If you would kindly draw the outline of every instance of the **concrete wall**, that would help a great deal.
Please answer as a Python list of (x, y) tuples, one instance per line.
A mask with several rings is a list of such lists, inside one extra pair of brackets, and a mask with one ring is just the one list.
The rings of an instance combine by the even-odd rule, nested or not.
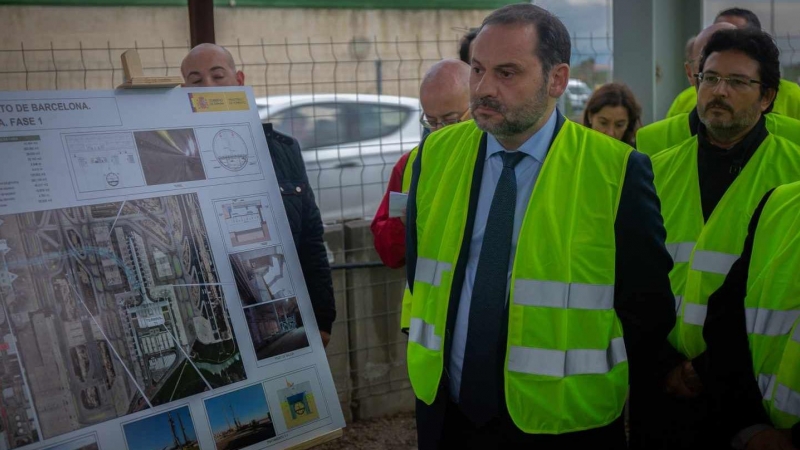
[(677, 94), (688, 86), (682, 67), (685, 43), (688, 38), (699, 31), (702, 18), (702, 3), (695, 0), (672, 0), (668, 2), (656, 0), (615, 0), (613, 12), (614, 58), (614, 78), (620, 80), (624, 80), (631, 88), (642, 106), (642, 122), (646, 124), (662, 119)]
[[(303, 42), (308, 38), (315, 40), (348, 40), (355, 36), (385, 40), (421, 38), (434, 40), (437, 35), (451, 39), (463, 33), (452, 29), (478, 25), (489, 11), (451, 10), (358, 10), (336, 9), (291, 9), (216, 7), (215, 12), (215, 29), (218, 43), (232, 43), (239, 39), (244, 43), (260, 42), (281, 43), (286, 39), (292, 42)], [(181, 7), (62, 7), (0, 6), (0, 48), (18, 48), (23, 41), (27, 46), (49, 48), (51, 41), (56, 47), (77, 46), (80, 41), (86, 46), (106, 46), (110, 40), (112, 46), (128, 45), (136, 41), (141, 45), (160, 45), (162, 40), (171, 45), (189, 43), (188, 9)]]
[[(415, 402), (407, 375), (406, 356), (407, 337), (399, 329), (402, 292), (405, 285), (404, 271), (378, 267), (334, 270), (333, 277), (337, 309), (337, 318), (333, 326), (332, 337), (326, 352), (346, 420), (375, 418), (413, 410)], [(326, 226), (325, 239), (334, 258), (334, 264), (353, 264), (377, 261), (378, 257), (372, 245), (373, 240), (368, 221), (359, 220), (335, 225)]]
[[(215, 29), (218, 43), (229, 48), (258, 96), (313, 92), (378, 93), (416, 97), (420, 77), (429, 66), (442, 57), (457, 57), (457, 41), (467, 27), (478, 25), (489, 11), (449, 10), (445, 11), (239, 8), (217, 7), (215, 11)], [(189, 46), (188, 11), (181, 7), (56, 7), (0, 6), (0, 50), (12, 50), (0, 52), (0, 90), (91, 89), (110, 89), (123, 82), (119, 56), (127, 48), (138, 48), (146, 75), (179, 75), (179, 65)]]

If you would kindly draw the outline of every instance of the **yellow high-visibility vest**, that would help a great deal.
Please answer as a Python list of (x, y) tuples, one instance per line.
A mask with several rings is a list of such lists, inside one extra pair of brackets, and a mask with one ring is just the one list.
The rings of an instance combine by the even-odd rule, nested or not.
[[(510, 416), (518, 428), (527, 433), (558, 434), (601, 427), (614, 421), (622, 412), (628, 389), (628, 366), (621, 324), (614, 308), (615, 258), (615, 220), (631, 147), (566, 120), (555, 138), (535, 184), (521, 227), (511, 277), (506, 358), (504, 362), (505, 397)], [(443, 371), (446, 321), (452, 290), (460, 291), (461, 287), (451, 285), (466, 230), (470, 192), (477, 160), (482, 133), (471, 120), (439, 131), (426, 138), (416, 192), (417, 256), (407, 357), (409, 376), (416, 396), (429, 405), (434, 401)]]
[(678, 319), (669, 339), (673, 346), (689, 358), (694, 358), (705, 349), (702, 331), (709, 295), (721, 286), (731, 265), (740, 255), (747, 232), (750, 216), (765, 193), (779, 185), (800, 180), (800, 148), (787, 140), (770, 134), (762, 143), (726, 192), (706, 223), (703, 217), (697, 165), (698, 139), (690, 139), (653, 157), (654, 182), (662, 205), (662, 213), (667, 234), (666, 244), (674, 263), (670, 276), (671, 287), (675, 296)]
[(763, 396), (763, 403), (774, 425), (779, 428), (789, 428), (800, 421), (800, 182), (779, 187), (773, 192), (764, 207), (756, 228), (748, 274), (747, 293), (745, 299), (746, 321), (754, 372)]
[(696, 105), (697, 99), (697, 91), (695, 86), (690, 86), (680, 93), (678, 95), (670, 106), (665, 118), (670, 118), (680, 114), (690, 113)]

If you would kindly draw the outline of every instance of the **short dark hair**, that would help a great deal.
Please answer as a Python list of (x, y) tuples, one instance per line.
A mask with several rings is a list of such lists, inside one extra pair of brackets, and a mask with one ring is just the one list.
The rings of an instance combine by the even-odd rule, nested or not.
[[(708, 56), (715, 52), (732, 51), (742, 52), (759, 64), (760, 89), (762, 97), (768, 89), (774, 89), (777, 95), (780, 81), (780, 52), (774, 40), (768, 33), (756, 28), (745, 28), (743, 29), (726, 29), (717, 31), (710, 37), (703, 50), (699, 67), (700, 72), (703, 72)], [(773, 104), (765, 112), (771, 112)]]
[(748, 26), (756, 28), (761, 29), (761, 23), (759, 19), (756, 14), (751, 11), (747, 9), (735, 7), (720, 11), (715, 18), (715, 23), (722, 17), (726, 16), (730, 16), (742, 18), (747, 22)]
[(641, 107), (630, 88), (626, 84), (620, 83), (607, 83), (595, 90), (585, 106), (583, 117), (583, 124), (588, 127), (591, 127), (589, 116), (597, 113), (603, 108), (607, 106), (622, 106), (628, 111), (628, 125), (622, 137), (622, 141), (632, 146), (635, 146), (635, 136), (636, 132), (641, 125)]
[(472, 42), (475, 38), (479, 32), (479, 28), (470, 28), (468, 32), (462, 37), (459, 43), (459, 57), (464, 63), (470, 64), (470, 47)]
[(554, 15), (541, 7), (531, 4), (513, 4), (497, 9), (484, 19), (479, 32), (488, 25), (534, 25), (538, 36), (538, 45), (535, 52), (542, 64), (544, 73), (548, 73), (555, 65), (564, 63), (569, 64), (571, 55), (571, 44), (569, 32), (562, 22)]

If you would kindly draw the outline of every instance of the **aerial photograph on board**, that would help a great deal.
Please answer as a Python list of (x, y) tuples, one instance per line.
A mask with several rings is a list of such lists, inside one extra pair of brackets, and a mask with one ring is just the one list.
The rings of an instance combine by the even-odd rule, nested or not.
[(19, 436), (5, 427), (0, 436), (0, 446), (14, 448), (244, 380), (246, 376), (217, 273), (197, 195), (185, 194), (0, 216), (0, 369), (0, 380), (4, 382), (0, 405), (0, 411), (11, 411), (20, 418)]

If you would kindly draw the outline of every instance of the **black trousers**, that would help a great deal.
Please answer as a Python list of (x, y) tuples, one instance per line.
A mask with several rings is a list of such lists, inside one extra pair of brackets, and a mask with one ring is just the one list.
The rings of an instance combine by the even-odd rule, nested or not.
[(727, 439), (723, 439), (717, 429), (718, 425), (713, 419), (719, 415), (713, 409), (709, 398), (705, 394), (693, 399), (684, 399), (673, 397), (661, 391), (650, 397), (642, 409), (631, 410), (631, 450), (728, 450), (732, 448)]
[(420, 414), (419, 408), (434, 408), (418, 402), (418, 433), (420, 450), (433, 449), (454, 449), (463, 450), (468, 449), (521, 448), (525, 447), (537, 450), (567, 450), (583, 448), (590, 448), (594, 450), (623, 450), (627, 449), (624, 427), (624, 420), (622, 416), (612, 423), (604, 427), (585, 431), (557, 435), (537, 434), (527, 434), (516, 427), (503, 406), (501, 415), (481, 427), (477, 427), (462, 413), (457, 404), (445, 399), (443, 405), (437, 405), (443, 414), (440, 433), (430, 427), (431, 423), (419, 424)]

